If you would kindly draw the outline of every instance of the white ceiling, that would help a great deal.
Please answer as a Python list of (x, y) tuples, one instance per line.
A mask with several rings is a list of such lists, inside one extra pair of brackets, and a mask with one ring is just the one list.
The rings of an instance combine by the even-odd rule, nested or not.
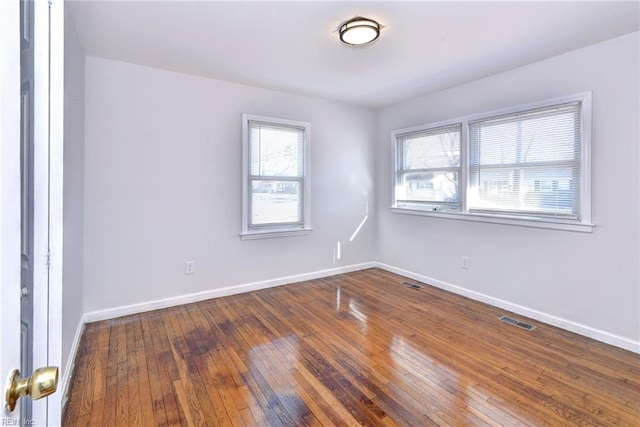
[[(635, 31), (640, 30), (640, 2), (575, 2), (301, 2), (127, 1), (74, 1), (67, 4), (86, 55), (111, 59), (266, 88), (340, 100), (364, 106), (379, 107), (507, 70)], [(370, 45), (354, 49), (340, 43), (335, 30), (341, 22), (356, 15), (375, 19), (385, 26), (379, 39)]]

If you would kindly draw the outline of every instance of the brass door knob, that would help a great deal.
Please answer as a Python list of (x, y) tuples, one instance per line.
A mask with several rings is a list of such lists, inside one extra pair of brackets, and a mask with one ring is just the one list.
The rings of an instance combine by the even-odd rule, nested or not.
[(37, 400), (47, 396), (55, 392), (57, 388), (58, 380), (58, 367), (46, 367), (35, 370), (30, 378), (19, 378), (20, 373), (17, 369), (12, 371), (7, 382), (5, 394), (5, 407), (8, 412), (12, 412), (15, 408), (17, 400), (26, 395), (30, 395), (33, 400)]

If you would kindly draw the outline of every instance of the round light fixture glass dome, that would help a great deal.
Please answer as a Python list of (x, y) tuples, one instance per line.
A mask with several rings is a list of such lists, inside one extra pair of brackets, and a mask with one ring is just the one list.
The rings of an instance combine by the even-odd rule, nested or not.
[(380, 24), (374, 20), (357, 16), (347, 21), (340, 25), (339, 30), (340, 39), (343, 43), (355, 46), (362, 45), (370, 43), (379, 37), (381, 28)]

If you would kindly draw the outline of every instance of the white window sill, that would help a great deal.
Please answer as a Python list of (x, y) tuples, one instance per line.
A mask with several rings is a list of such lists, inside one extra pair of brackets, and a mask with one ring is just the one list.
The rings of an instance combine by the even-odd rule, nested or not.
[(395, 213), (424, 216), (439, 218), (471, 221), (519, 226), (541, 228), (580, 232), (591, 233), (596, 225), (591, 223), (580, 223), (572, 221), (526, 217), (518, 217), (503, 215), (454, 212), (437, 212), (413, 208), (392, 206), (391, 211)]
[(250, 240), (272, 238), (288, 237), (293, 236), (307, 235), (312, 232), (312, 228), (305, 228), (303, 229), (275, 229), (254, 231), (244, 232), (240, 234), (241, 240)]

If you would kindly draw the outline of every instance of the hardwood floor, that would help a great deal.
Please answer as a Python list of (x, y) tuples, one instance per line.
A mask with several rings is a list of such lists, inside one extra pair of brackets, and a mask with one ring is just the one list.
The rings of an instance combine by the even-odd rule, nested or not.
[(129, 425), (133, 426), (174, 425), (240, 426), (363, 425), (404, 426), (463, 425), (569, 425), (638, 426), (640, 418), (640, 356), (543, 324), (530, 332), (496, 320), (505, 311), (427, 286), (418, 291), (399, 285), (405, 278), (377, 269), (373, 269), (191, 304), (87, 325), (81, 343), (64, 418), (64, 426)]

